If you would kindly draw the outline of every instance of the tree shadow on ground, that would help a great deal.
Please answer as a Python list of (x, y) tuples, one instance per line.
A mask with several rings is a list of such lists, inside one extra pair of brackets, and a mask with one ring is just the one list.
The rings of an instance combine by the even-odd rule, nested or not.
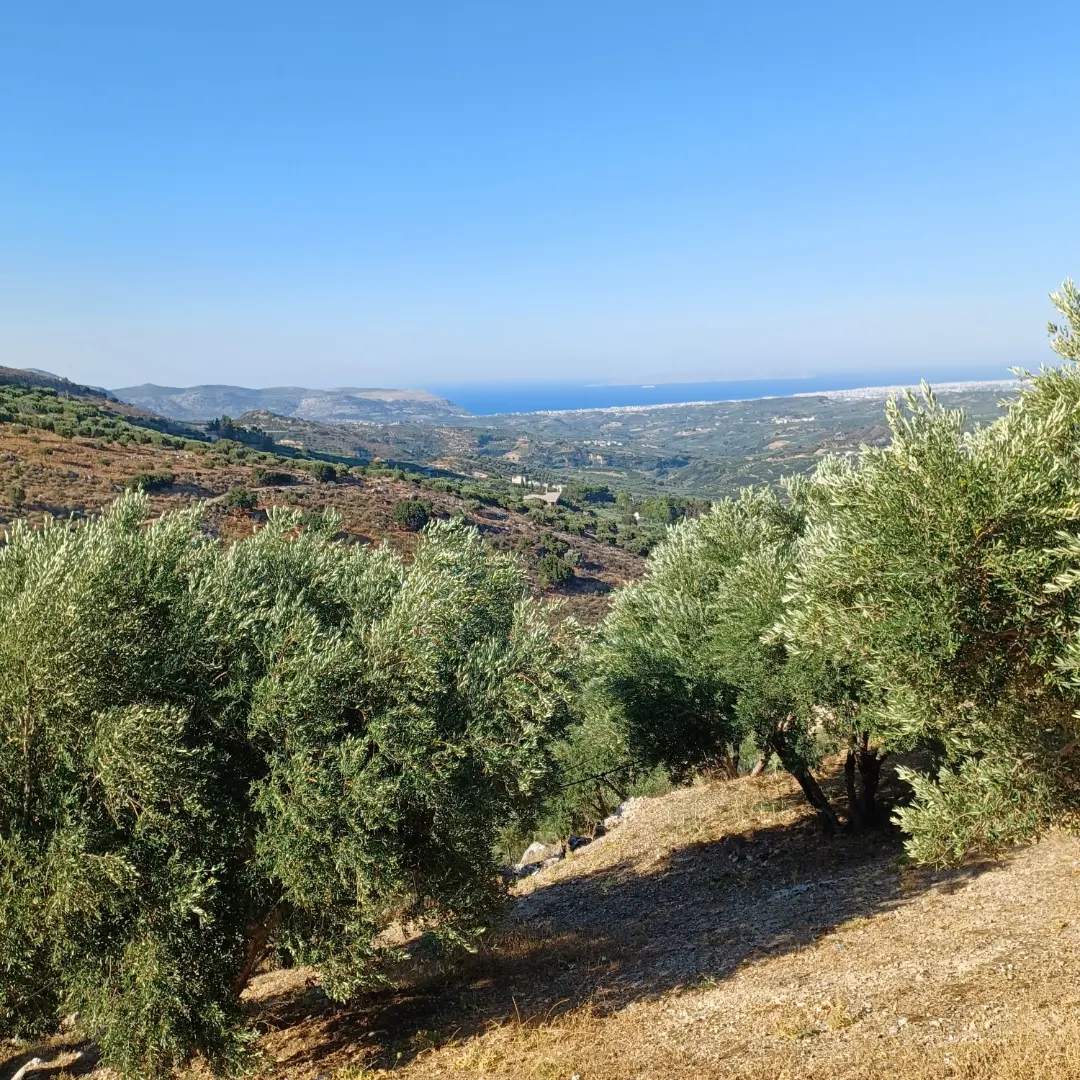
[(310, 1024), (308, 1037), (297, 1031), (277, 1061), (291, 1075), (322, 1072), (344, 1054), (372, 1067), (398, 1065), (430, 1047), (470, 1036), (502, 1020), (537, 1022), (586, 1005), (600, 1015), (665, 994), (715, 984), (755, 961), (803, 948), (846, 923), (880, 914), (917, 899), (930, 889), (955, 889), (993, 864), (980, 862), (948, 873), (901, 867), (902, 837), (894, 830), (826, 838), (814, 821), (805, 816), (796, 823), (680, 846), (645, 866), (629, 857), (598, 870), (545, 884), (515, 902), (488, 944), (450, 975), (417, 980), (407, 989), (369, 996), (346, 1007), (333, 1007), (313, 989), (300, 1000), (287, 994), (261, 1001), (258, 1012), (265, 1028)]
[(598, 578), (576, 574), (562, 585), (562, 591), (569, 594), (606, 596), (613, 591), (614, 586)]
[(42, 1062), (26, 1072), (26, 1080), (55, 1080), (63, 1074), (72, 1077), (84, 1076), (95, 1070), (100, 1057), (98, 1049), (91, 1043), (76, 1036), (51, 1039), (47, 1044), (8, 1058), (0, 1067), (0, 1080), (9, 1080), (26, 1064), (36, 1058)]

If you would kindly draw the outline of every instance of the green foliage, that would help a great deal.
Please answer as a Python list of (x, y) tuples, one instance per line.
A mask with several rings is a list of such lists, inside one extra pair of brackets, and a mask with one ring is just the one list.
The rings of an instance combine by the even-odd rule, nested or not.
[(579, 482), (572, 482), (564, 485), (560, 497), (560, 502), (571, 505), (610, 504), (615, 502), (615, 497), (607, 485), (598, 485)]
[(646, 764), (661, 764), (677, 777), (699, 768), (729, 767), (746, 736), (752, 735), (758, 747), (775, 752), (831, 826), (835, 820), (810, 772), (818, 751), (810, 730), (815, 708), (825, 701), (845, 698), (850, 691), (839, 672), (828, 665), (806, 663), (768, 633), (784, 610), (786, 581), (804, 519), (798, 507), (784, 507), (769, 491), (746, 490), (738, 500), (724, 500), (703, 518), (681, 522), (652, 554), (647, 578), (621, 591), (604, 625), (593, 665), (601, 692), (622, 717), (632, 752)]
[(515, 862), (527, 845), (536, 839), (549, 843), (572, 834), (590, 834), (596, 824), (608, 816), (629, 796), (665, 794), (672, 787), (662, 769), (644, 767), (634, 759), (627, 742), (625, 727), (601, 699), (597, 701), (587, 688), (577, 710), (579, 716), (553, 748), (552, 756), (558, 770), (558, 782), (535, 813), (512, 821), (500, 836), (496, 852), (503, 862)]
[[(195, 441), (196, 431), (162, 418), (115, 411), (116, 407), (106, 396), (86, 388), (73, 387), (60, 393), (54, 386), (40, 385), (43, 377), (21, 372), (18, 382), (11, 381), (11, 376), (0, 377), (0, 422), (12, 422), (14, 434), (24, 434), (31, 429), (52, 431), (64, 438), (100, 438), (126, 442), (135, 441), (148, 445), (206, 450), (205, 442)], [(74, 390), (80, 390), (80, 396), (71, 396)]]
[[(1065, 364), (1032, 377), (1005, 417), (972, 432), (963, 413), (941, 409), (931, 395), (887, 408), (892, 445), (822, 462), (811, 482), (789, 484), (790, 510), (747, 492), (696, 523), (676, 527), (653, 554), (648, 579), (623, 591), (604, 627), (596, 668), (604, 691), (620, 712), (633, 753), (677, 773), (718, 764), (745, 735), (773, 749), (826, 819), (832, 814), (811, 775), (817, 735), (848, 742), (849, 813), (854, 823), (872, 822), (882, 749), (929, 751), (933, 770), (923, 777), (901, 769), (916, 797), (896, 818), (910, 834), (909, 851), (920, 861), (947, 862), (1023, 840), (1055, 824), (1074, 824), (1080, 812), (1079, 722), (1080, 518), (1080, 292), (1068, 281), (1053, 298), (1064, 319), (1049, 329)], [(672, 518), (671, 502), (639, 503), (638, 517)], [(630, 515), (632, 500), (619, 496), (620, 511)]]
[(158, 472), (143, 472), (130, 477), (125, 483), (126, 489), (152, 492), (166, 490), (173, 485), (175, 478), (171, 472), (165, 471)]
[(234, 486), (228, 490), (224, 498), (224, 504), (227, 508), (248, 511), (255, 510), (258, 501), (256, 493), (241, 486)]
[(610, 814), (625, 798), (646, 793), (656, 793), (664, 789), (662, 774), (659, 770), (643, 767), (634, 760), (627, 742), (625, 726), (602, 702), (590, 702), (587, 698), (583, 706), (581, 719), (570, 728), (566, 737), (555, 746), (553, 755), (559, 766), (561, 781), (556, 791), (545, 801), (539, 829), (550, 836), (566, 836), (572, 832), (585, 833)]
[(408, 531), (418, 532), (426, 526), (431, 516), (431, 505), (428, 501), (420, 499), (405, 499), (397, 502), (394, 506), (392, 513), (392, 522), (397, 526)]
[(619, 526), (616, 531), (614, 541), (616, 545), (634, 555), (644, 556), (648, 554), (654, 545), (654, 539), (638, 528), (626, 526)]
[(549, 531), (547, 531), (541, 535), (538, 550), (538, 554), (542, 555), (551, 554), (558, 556), (564, 556), (570, 547), (569, 542)]
[(897, 822), (910, 836), (906, 846), (909, 855), (917, 862), (939, 865), (955, 864), (976, 852), (998, 852), (1024, 838), (1037, 835), (1061, 812), (1056, 794), (1045, 773), (1032, 761), (1024, 769), (999, 759), (966, 758), (954, 768), (944, 767), (933, 777), (902, 768), (901, 775), (912, 787), (914, 802), (896, 811)]
[(324, 483), (331, 483), (337, 481), (337, 469), (332, 465), (326, 462), (316, 461), (309, 466), (309, 470), (312, 476), (316, 481)]
[[(864, 710), (882, 739), (899, 748), (922, 744), (935, 753), (934, 773), (912, 780), (917, 801), (897, 817), (911, 835), (910, 852), (919, 859), (940, 863), (1023, 840), (1055, 824), (1071, 822), (1080, 808), (1080, 777), (1075, 750), (1080, 733), (1077, 717), (1080, 662), (1076, 631), (1080, 608), (1080, 545), (1075, 536), (1080, 515), (1080, 370), (1071, 362), (1033, 376), (1004, 416), (988, 427), (966, 433), (963, 415), (940, 408), (930, 392), (888, 409), (893, 444), (886, 450), (865, 450), (856, 461), (824, 463), (808, 488), (810, 522), (791, 581), (792, 603), (781, 630), (799, 654), (857, 659), (867, 682)], [(1055, 332), (1055, 349), (1071, 356), (1080, 322), (1075, 289), (1068, 282), (1057, 298), (1069, 325)]]
[(273, 451), (278, 449), (274, 439), (259, 427), (249, 427), (238, 423), (226, 414), (221, 417), (210, 421), (206, 425), (207, 432), (222, 439), (244, 444), (255, 448), (261, 451)]
[(538, 559), (536, 565), (537, 578), (542, 588), (549, 589), (556, 588), (574, 577), (574, 571), (571, 565), (557, 554), (549, 551)]
[(641, 516), (648, 520), (663, 524), (669, 524), (675, 522), (680, 515), (678, 502), (670, 496), (646, 498), (641, 505)]
[(204, 537), (197, 509), (145, 524), (146, 496), (131, 494), (91, 524), (34, 531), (17, 523), (0, 553), (0, 902), (0, 1024), (7, 1033), (42, 1031), (74, 1011), (111, 1066), (130, 1076), (162, 1074), (200, 1050), (219, 1068), (236, 1060), (245, 1043), (236, 997), (256, 960), (275, 945), (320, 968), (327, 991), (342, 1000), (380, 980), (376, 933), (394, 918), (416, 919), (452, 942), (475, 934), (497, 900), (492, 849), (498, 827), (528, 812), (551, 786), (554, 768), (547, 746), (569, 720), (574, 624), (557, 626), (530, 600), (515, 561), (488, 551), (474, 530), (437, 522), (426, 533), (407, 567), (387, 548), (344, 547), (332, 539), (339, 523), (271, 511), (266, 527), (227, 548)]
[(1059, 290), (1051, 295), (1051, 299), (1057, 308), (1064, 321), (1060, 323), (1049, 323), (1047, 329), (1052, 338), (1051, 347), (1065, 362), (1080, 363), (1080, 292), (1071, 278), (1065, 281)]
[(256, 466), (252, 471), (252, 478), (255, 484), (261, 486), (286, 486), (294, 483), (297, 479), (294, 474), (282, 471)]

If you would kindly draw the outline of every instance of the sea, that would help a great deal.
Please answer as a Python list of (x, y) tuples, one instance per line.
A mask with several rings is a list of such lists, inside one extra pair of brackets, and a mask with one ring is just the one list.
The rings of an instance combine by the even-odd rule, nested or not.
[(475, 415), (540, 412), (627, 406), (665, 405), (686, 402), (741, 400), (880, 386), (917, 386), (923, 377), (932, 383), (1004, 379), (1009, 372), (995, 368), (981, 369), (942, 369), (924, 375), (913, 370), (846, 373), (795, 378), (637, 384), (607, 384), (565, 381), (535, 381), (426, 384), (424, 389), (447, 399)]

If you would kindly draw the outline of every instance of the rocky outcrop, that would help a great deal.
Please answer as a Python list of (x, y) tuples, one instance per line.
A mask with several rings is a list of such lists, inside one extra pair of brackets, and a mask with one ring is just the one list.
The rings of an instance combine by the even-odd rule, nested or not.
[(536, 841), (527, 847), (518, 862), (502, 868), (501, 877), (507, 884), (522, 879), (556, 864), (563, 859), (617, 828), (630, 816), (641, 802), (640, 798), (626, 799), (604, 822), (595, 824), (591, 835), (571, 834), (565, 840), (549, 845)]
[(605, 831), (609, 831), (619, 826), (633, 814), (642, 801), (642, 797), (631, 797), (619, 805), (612, 815), (603, 820), (602, 826)]

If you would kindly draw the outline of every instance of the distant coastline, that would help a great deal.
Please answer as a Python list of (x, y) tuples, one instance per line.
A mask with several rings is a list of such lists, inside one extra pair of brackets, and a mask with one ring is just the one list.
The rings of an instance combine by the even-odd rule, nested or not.
[[(632, 413), (659, 409), (716, 405), (740, 401), (777, 399), (793, 397), (826, 397), (838, 400), (883, 400), (920, 387), (918, 379), (875, 386), (851, 386), (792, 390), (786, 384), (819, 380), (772, 380), (751, 383), (695, 384), (659, 384), (655, 386), (613, 387), (558, 387), (553, 390), (535, 389), (531, 391), (538, 399), (551, 394), (569, 396), (584, 391), (590, 392), (620, 390), (640, 393), (650, 391), (668, 399), (616, 404), (597, 404), (476, 410), (468, 394), (454, 394), (452, 387), (440, 387), (436, 392), (449, 398), (478, 418), (501, 416), (547, 416), (603, 412)], [(1011, 378), (942, 381), (930, 383), (936, 392), (945, 393), (998, 389), (1005, 393), (1019, 386), (1019, 380)], [(703, 385), (742, 389), (742, 393), (726, 393), (700, 397), (678, 397), (679, 390), (686, 391)], [(507, 395), (513, 398), (523, 397), (531, 393), (527, 388), (516, 388)], [(485, 391), (485, 397), (495, 401), (501, 396), (499, 390)], [(752, 390), (770, 389), (775, 392), (746, 392)]]
[[(434, 384), (426, 388), (475, 416), (570, 413), (635, 408), (647, 408), (826, 394), (853, 394), (864, 397), (880, 393), (885, 396), (919, 385), (919, 376), (909, 371), (878, 372), (880, 387), (867, 386), (867, 373), (799, 378), (643, 384), (613, 384), (605, 385), (565, 382), (525, 382), (494, 384)], [(980, 376), (981, 372), (971, 374), (954, 370), (934, 373), (928, 380), (937, 388), (1009, 386), (1016, 380)]]
[[(790, 395), (796, 397), (826, 397), (839, 400), (866, 400), (883, 399), (910, 391), (919, 391), (919, 383), (907, 383), (885, 386), (876, 386), (827, 391), (805, 392)], [(952, 382), (934, 382), (929, 384), (935, 393), (960, 393), (974, 391), (999, 389), (1005, 391), (1018, 388), (1021, 380), (1014, 378), (1008, 379), (958, 381)]]

